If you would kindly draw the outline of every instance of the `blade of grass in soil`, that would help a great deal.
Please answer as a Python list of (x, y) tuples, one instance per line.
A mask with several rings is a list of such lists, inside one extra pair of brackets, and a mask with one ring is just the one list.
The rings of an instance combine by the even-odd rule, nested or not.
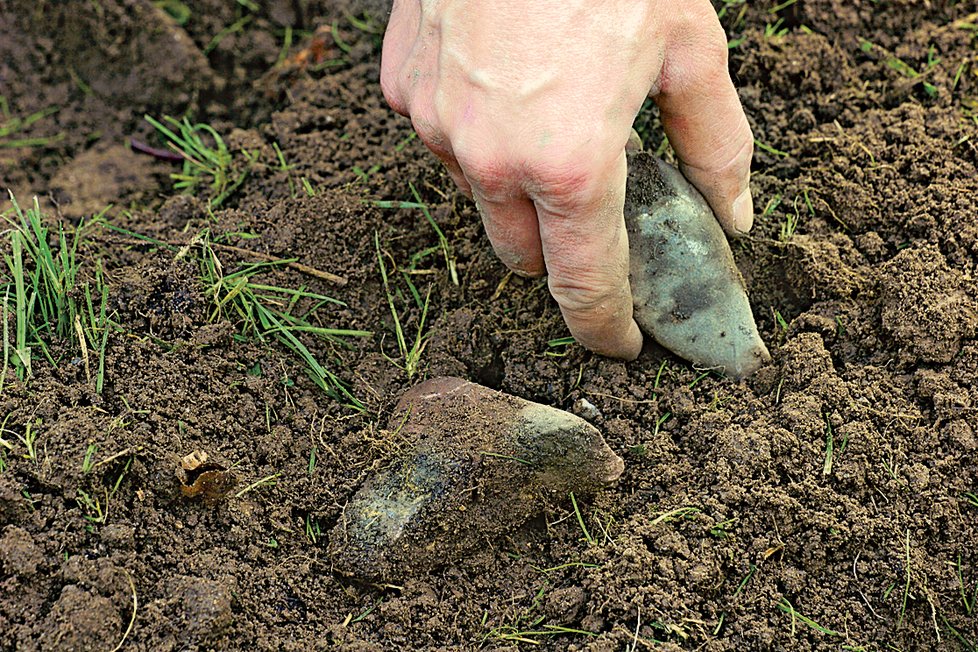
[[(83, 353), (89, 348), (99, 353), (99, 369), (104, 371), (104, 356), (108, 319), (105, 314), (108, 300), (107, 289), (100, 265), (96, 269), (93, 281), (80, 282), (82, 264), (78, 251), (89, 226), (102, 220), (101, 213), (88, 222), (82, 221), (70, 234), (60, 222), (52, 239), (36, 197), (32, 206), (24, 210), (11, 193), (12, 214), (3, 215), (11, 228), (7, 233), (10, 240), (10, 255), (3, 256), (11, 277), (4, 289), (4, 310), (15, 315), (15, 334), (12, 361), (18, 378), (23, 381), (30, 378), (34, 351), (39, 351), (53, 366), (57, 366), (49, 350), (51, 343), (76, 340)], [(93, 293), (101, 299), (97, 317), (93, 301), (89, 299), (86, 307), (78, 296), (92, 297)], [(79, 335), (76, 324), (81, 324), (84, 318), (88, 325), (84, 335)]]
[[(204, 231), (194, 241), (199, 248), (202, 277), (213, 304), (211, 319), (225, 318), (238, 324), (242, 337), (263, 340), (270, 337), (286, 348), (303, 363), (309, 376), (327, 395), (357, 410), (363, 410), (363, 404), (351, 394), (346, 384), (335, 374), (299, 339), (298, 335), (303, 333), (319, 336), (331, 344), (345, 346), (349, 345), (344, 338), (368, 337), (373, 334), (368, 331), (318, 326), (309, 320), (317, 318), (322, 306), (343, 303), (332, 298), (305, 290), (258, 283), (252, 280), (258, 274), (288, 265), (288, 260), (247, 264), (228, 274), (224, 274), (224, 267), (211, 243), (210, 234)], [(313, 304), (301, 314), (297, 309), (300, 302)]]

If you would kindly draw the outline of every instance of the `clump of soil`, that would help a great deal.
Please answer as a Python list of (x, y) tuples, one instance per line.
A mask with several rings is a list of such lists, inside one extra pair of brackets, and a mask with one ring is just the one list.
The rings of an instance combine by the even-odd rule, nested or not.
[[(110, 328), (101, 394), (87, 375), (76, 342), (51, 343), (51, 361), (35, 355), (34, 375), (25, 385), (7, 366), (0, 402), (0, 649), (30, 650), (143, 649), (373, 650), (518, 649), (531, 640), (550, 650), (691, 649), (973, 650), (978, 643), (978, 353), (975, 276), (978, 271), (976, 18), (967, 3), (763, 2), (724, 7), (732, 69), (759, 143), (752, 182), (759, 213), (753, 235), (733, 245), (772, 361), (742, 385), (690, 368), (650, 343), (636, 363), (613, 362), (559, 341), (567, 333), (543, 282), (512, 277), (493, 256), (474, 211), (399, 117), (385, 107), (378, 82), (381, 13), (362, 3), (194, 3), (183, 26), (162, 7), (183, 4), (116, 0), (83, 10), (68, 3), (9, 3), (0, 8), (0, 81), (10, 120), (57, 108), (15, 135), (40, 141), (0, 149), (0, 181), (23, 198), (39, 193), (50, 220), (72, 224), (111, 202), (110, 223), (156, 242), (101, 228), (78, 251), (89, 272), (100, 259), (109, 287)], [(399, 450), (398, 429), (385, 427), (399, 395), (421, 379), (449, 374), (580, 414), (599, 428), (626, 465), (617, 486), (577, 501), (580, 522), (569, 500), (432, 573), (379, 586), (352, 584), (330, 567), (326, 536), (357, 489)], [(346, 285), (277, 264), (253, 279), (341, 300), (317, 312), (320, 326), (369, 331), (373, 335), (337, 343), (301, 334), (304, 346), (344, 380), (365, 409), (357, 412), (326, 396), (307, 376), (302, 362), (273, 339), (242, 338), (240, 320), (217, 317), (192, 238), (205, 229), (228, 249), (217, 249), (226, 274), (263, 259), (291, 259), (344, 278)], [(170, 196), (171, 164), (126, 150), (129, 134), (161, 146), (141, 116), (189, 111), (218, 128), (238, 158), (249, 152), (249, 175), (227, 203), (215, 211), (204, 197)], [(222, 469), (231, 488), (213, 501), (182, 492), (181, 459), (197, 450)], [(424, 321), (425, 344), (416, 376), (405, 373), (377, 257), (391, 274), (390, 295), (409, 343)], [(424, 202), (447, 247), (418, 208), (387, 208), (377, 200)], [(642, 116), (657, 141), (655, 114)]]

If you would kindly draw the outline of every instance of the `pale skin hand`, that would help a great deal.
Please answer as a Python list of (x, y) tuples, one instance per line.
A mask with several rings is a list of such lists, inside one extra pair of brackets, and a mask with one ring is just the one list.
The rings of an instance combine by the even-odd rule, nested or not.
[(391, 108), (410, 117), (421, 140), (441, 159), (462, 191), (474, 198), (497, 256), (513, 271), (527, 276), (549, 275), (549, 287), (573, 336), (585, 347), (605, 355), (633, 360), (640, 352), (643, 337), (634, 321), (628, 279), (628, 243), (623, 217), (626, 165), (624, 152), (633, 120), (646, 97), (651, 96), (660, 108), (663, 125), (687, 178), (704, 194), (728, 234), (747, 233), (753, 222), (753, 206), (748, 184), (754, 139), (727, 69), (726, 37), (708, 0), (395, 0), (384, 42), (381, 84)]

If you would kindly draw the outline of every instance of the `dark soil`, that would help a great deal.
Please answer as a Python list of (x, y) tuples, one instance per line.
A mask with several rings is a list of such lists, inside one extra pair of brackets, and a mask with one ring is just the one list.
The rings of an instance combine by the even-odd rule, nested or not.
[[(40, 3), (0, 1), (0, 122), (57, 108), (10, 138), (42, 139), (14, 148), (0, 143), (0, 183), (27, 204), (32, 193), (69, 226), (111, 204), (110, 223), (181, 247), (204, 228), (228, 245), (298, 261), (348, 280), (341, 286), (293, 269), (262, 274), (260, 281), (327, 294), (346, 303), (329, 307), (324, 325), (373, 332), (346, 347), (307, 337), (304, 343), (346, 382), (365, 410), (346, 408), (313, 385), (296, 358), (276, 343), (238, 337), (241, 324), (216, 318), (195, 257), (102, 228), (79, 252), (90, 274), (97, 258), (106, 269), (113, 318), (101, 395), (86, 376), (76, 342), (51, 343), (55, 366), (38, 355), (26, 385), (5, 369), (0, 477), (0, 648), (7, 650), (111, 650), (125, 637), (124, 650), (386, 650), (541, 649), (890, 650), (978, 650), (978, 221), (978, 6), (973, 2), (766, 1), (728, 6), (722, 19), (733, 42), (730, 64), (759, 142), (753, 180), (758, 216), (753, 236), (734, 244), (759, 324), (775, 360), (741, 385), (691, 368), (650, 343), (635, 364), (615, 362), (551, 341), (567, 334), (544, 282), (511, 276), (494, 257), (473, 209), (382, 98), (377, 81), (382, 12), (364, 3), (197, 2), (182, 27), (152, 2)], [(618, 485), (577, 502), (593, 542), (587, 541), (568, 499), (503, 537), (488, 539), (467, 560), (383, 586), (359, 585), (332, 571), (327, 534), (362, 481), (389, 462), (402, 443), (387, 421), (400, 394), (421, 379), (451, 374), (580, 414), (596, 425), (627, 465)], [(216, 126), (238, 157), (252, 156), (247, 180), (220, 210), (169, 189), (173, 164), (129, 151), (126, 136), (161, 145), (141, 116), (187, 112)], [(419, 374), (409, 379), (401, 366), (374, 240), (382, 250), (406, 336), (413, 339), (422, 313), (406, 281), (430, 296)], [(372, 200), (413, 201), (412, 184), (451, 245), (459, 282), (452, 283), (434, 231), (419, 209), (381, 209)], [(207, 452), (211, 485), (195, 497), (181, 459), (196, 451)], [(662, 139), (652, 111), (639, 120), (654, 150)], [(240, 266), (235, 250), (223, 249), (225, 272)], [(37, 436), (35, 458), (25, 457), (27, 427)], [(81, 498), (99, 498), (102, 518)]]

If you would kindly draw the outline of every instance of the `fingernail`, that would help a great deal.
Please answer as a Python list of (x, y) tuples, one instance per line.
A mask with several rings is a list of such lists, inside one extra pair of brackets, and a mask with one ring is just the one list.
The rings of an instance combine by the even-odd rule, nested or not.
[(734, 201), (732, 207), (732, 213), (734, 230), (738, 233), (745, 234), (749, 232), (752, 227), (754, 218), (753, 211), (753, 203), (751, 193), (748, 186)]

